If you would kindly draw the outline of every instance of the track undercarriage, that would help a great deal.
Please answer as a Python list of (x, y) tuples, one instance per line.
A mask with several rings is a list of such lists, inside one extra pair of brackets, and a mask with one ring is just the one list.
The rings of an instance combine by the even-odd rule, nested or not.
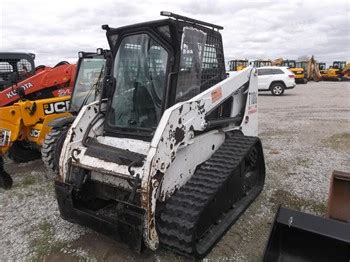
[(261, 144), (258, 138), (230, 134), (223, 144), (211, 158), (201, 165), (191, 179), (175, 194), (168, 200), (164, 208), (159, 214), (160, 220), (158, 227), (158, 231), (160, 235), (160, 241), (164, 246), (182, 254), (194, 256), (199, 258), (204, 257), (221, 237), (239, 217), (242, 213), (257, 196), (262, 189), (265, 176), (264, 161)]

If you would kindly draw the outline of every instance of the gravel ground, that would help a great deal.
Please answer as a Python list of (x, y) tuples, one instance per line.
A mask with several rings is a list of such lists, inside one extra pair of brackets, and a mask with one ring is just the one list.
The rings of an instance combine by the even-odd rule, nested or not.
[[(350, 82), (312, 82), (305, 85), (298, 85), (294, 90), (287, 90), (284, 96), (274, 97), (268, 93), (259, 95), (259, 130), (264, 148), (267, 176), (263, 192), (226, 234), (204, 261), (260, 261), (274, 215), (279, 205), (323, 216), (325, 212), (329, 181), (333, 169), (350, 171), (350, 163), (348, 151), (350, 147)], [(188, 260), (165, 250), (154, 252), (147, 250), (141, 254), (136, 254), (123, 245), (85, 228), (65, 221), (60, 218), (55, 199), (52, 184), (47, 177), (47, 173), (40, 160), (18, 165), (8, 161), (5, 168), (13, 174), (14, 186), (12, 190), (6, 191), (0, 189), (0, 260), (37, 261), (74, 261), (78, 260), (101, 261), (182, 261)]]

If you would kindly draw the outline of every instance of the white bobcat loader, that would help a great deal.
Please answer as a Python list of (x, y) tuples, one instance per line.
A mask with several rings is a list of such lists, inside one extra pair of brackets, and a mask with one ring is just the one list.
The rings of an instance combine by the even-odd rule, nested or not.
[(170, 18), (117, 28), (104, 26), (112, 54), (111, 61), (107, 60), (101, 100), (84, 106), (69, 130), (63, 147), (59, 165), (59, 176), (55, 182), (55, 189), (61, 215), (66, 220), (88, 226), (117, 240), (124, 242), (140, 252), (144, 244), (153, 251), (162, 246), (183, 254), (200, 258), (205, 256), (262, 190), (265, 177), (265, 165), (261, 143), (257, 135), (257, 76), (254, 67), (246, 68), (233, 77), (226, 78), (222, 39), (219, 31), (222, 27), (167, 12), (161, 12)]

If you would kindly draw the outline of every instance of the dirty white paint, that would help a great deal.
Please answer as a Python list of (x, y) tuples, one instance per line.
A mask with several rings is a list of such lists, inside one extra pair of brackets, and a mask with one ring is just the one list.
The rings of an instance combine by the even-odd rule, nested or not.
[[(198, 164), (207, 160), (220, 146), (224, 140), (224, 135), (226, 131), (237, 129), (242, 131), (246, 135), (257, 135), (257, 77), (254, 68), (249, 67), (226, 79), (187, 101), (176, 104), (165, 111), (159, 123), (151, 143), (132, 139), (103, 137), (103, 119), (97, 122), (89, 133), (89, 137), (95, 137), (98, 142), (121, 149), (128, 150), (146, 155), (145, 160), (142, 167), (134, 168), (135, 172), (140, 174), (141, 179), (141, 207), (146, 210), (144, 229), (144, 241), (149, 248), (153, 250), (158, 248), (159, 242), (156, 228), (155, 213), (157, 200), (162, 196), (162, 201), (177, 188), (185, 183), (192, 175)], [(121, 185), (120, 179), (129, 179), (130, 175), (126, 166), (113, 163), (85, 155), (86, 149), (82, 142), (83, 136), (89, 124), (96, 116), (99, 102), (95, 102), (82, 109), (69, 131), (63, 146), (62, 154), (60, 160), (60, 175), (65, 181), (68, 170), (68, 164), (71, 160), (73, 165), (77, 165), (89, 170), (95, 171), (99, 174), (108, 174), (108, 184)], [(230, 97), (233, 97), (233, 108), (230, 117), (234, 117), (245, 108), (243, 122), (238, 126), (233, 124), (223, 130), (215, 130), (196, 137), (194, 131), (204, 131), (207, 125), (205, 115)], [(242, 93), (242, 86), (249, 81), (249, 87)], [(105, 180), (99, 175), (94, 175), (96, 180)], [(75, 149), (77, 162), (71, 156)], [(105, 103), (101, 106), (104, 111)], [(242, 102), (244, 97), (248, 98)]]
[(150, 144), (150, 142), (135, 139), (125, 138), (121, 138), (105, 136), (98, 136), (96, 140), (102, 144), (103, 144), (119, 148), (120, 149), (126, 150), (140, 154), (147, 155), (149, 150)]

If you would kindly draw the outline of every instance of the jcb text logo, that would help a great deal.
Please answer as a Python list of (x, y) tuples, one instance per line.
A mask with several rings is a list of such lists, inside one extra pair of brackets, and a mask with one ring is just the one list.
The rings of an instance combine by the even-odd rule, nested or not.
[(45, 115), (47, 115), (57, 113), (62, 113), (68, 110), (69, 108), (69, 100), (65, 101), (62, 101), (53, 103), (45, 104), (44, 105), (44, 111)]

